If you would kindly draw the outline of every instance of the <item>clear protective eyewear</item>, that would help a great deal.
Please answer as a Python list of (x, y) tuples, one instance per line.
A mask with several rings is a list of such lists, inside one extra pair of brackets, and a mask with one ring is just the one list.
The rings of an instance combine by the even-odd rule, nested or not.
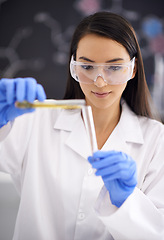
[(132, 78), (134, 66), (135, 64), (135, 56), (133, 59), (126, 63), (98, 63), (100, 64), (94, 63), (90, 63), (74, 61), (72, 56), (70, 64), (70, 68), (71, 76), (78, 82), (86, 84), (93, 84), (93, 82), (96, 82), (98, 77), (102, 77), (104, 81), (108, 84), (113, 85), (121, 84), (125, 83)]

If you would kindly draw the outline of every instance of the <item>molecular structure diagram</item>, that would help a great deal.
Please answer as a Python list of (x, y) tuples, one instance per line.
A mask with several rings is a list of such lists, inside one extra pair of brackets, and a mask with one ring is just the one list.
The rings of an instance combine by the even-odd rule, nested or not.
[[(36, 22), (42, 24), (50, 29), (51, 41), (54, 46), (55, 50), (52, 59), (53, 57), (53, 62), (56, 64), (65, 65), (67, 62), (67, 60), (70, 42), (75, 27), (74, 25), (68, 26), (66, 30), (64, 32), (60, 23), (55, 19), (47, 12), (40, 12), (35, 15), (34, 20)], [(93, 13), (100, 10), (103, 10), (101, 4), (102, 6), (102, 1), (100, 0), (76, 0), (73, 6), (77, 12), (78, 10), (82, 16), (85, 16)], [(105, 10), (115, 11), (113, 12), (121, 13), (127, 17), (132, 20), (137, 20), (139, 19), (139, 15), (137, 12), (124, 10), (122, 7), (122, 0), (113, 0), (113, 4), (111, 8)]]
[[(0, 47), (0, 60), (6, 60), (7, 63), (5, 67), (1, 70), (0, 71), (0, 78), (4, 77), (9, 78), (15, 77), (17, 73), (22, 70), (27, 69), (40, 70), (44, 65), (44, 61), (41, 59), (30, 60), (22, 59), (21, 60), (17, 52), (17, 48), (23, 39), (28, 38), (32, 33), (32, 28), (21, 28), (23, 29), (18, 29), (17, 31), (11, 40), (8, 46), (6, 47)], [(2, 4), (8, 0), (0, 0), (0, 9)]]
[(20, 59), (20, 58), (17, 52), (17, 48), (20, 43), (23, 39), (28, 37), (31, 35), (32, 31), (32, 29), (30, 28), (24, 28), (22, 29), (18, 29), (17, 31), (11, 40), (8, 46), (6, 47), (0, 47), (0, 59), (6, 59), (8, 63), (7, 64), (5, 68), (0, 72), (1, 77), (10, 78), (14, 77), (19, 71), (26, 69), (40, 70), (44, 66), (44, 62), (42, 59), (28, 60), (24, 59)]
[(70, 42), (75, 26), (74, 25), (68, 26), (66, 30), (64, 31), (62, 31), (62, 27), (60, 23), (56, 20), (53, 18), (52, 18), (50, 14), (46, 12), (39, 12), (39, 13), (35, 15), (34, 20), (35, 22), (43, 24), (50, 29), (51, 33), (51, 41), (53, 44), (55, 48), (55, 53), (54, 53), (52, 58), (54, 63), (57, 64), (65, 65), (67, 61), (68, 54)]
[(103, 1), (101, 0), (76, 0), (75, 5), (74, 3), (74, 8), (80, 12), (83, 16), (88, 16), (86, 15), (92, 14), (98, 11), (103, 10), (109, 11), (114, 12), (120, 14), (121, 14), (127, 18), (131, 20), (138, 20), (140, 16), (136, 11), (130, 11), (123, 8), (123, 0), (113, 0), (109, 2), (111, 2), (111, 6), (109, 9), (108, 7), (104, 9), (103, 9), (102, 4), (103, 6)]
[[(123, 0), (111, 0), (109, 7), (107, 2), (103, 2), (106, 0), (75, 0), (73, 7), (75, 11), (79, 12), (82, 17), (93, 13), (98, 11), (103, 10), (114, 12), (120, 14), (129, 20), (133, 22), (140, 23), (140, 28), (136, 30), (137, 35), (139, 42), (143, 39), (146, 43), (143, 47), (141, 44), (141, 48), (143, 59), (147, 59), (150, 57), (154, 57), (155, 67), (155, 72), (153, 78), (153, 84), (152, 93), (153, 97), (161, 112), (164, 111), (164, 100), (162, 96), (162, 93), (164, 89), (164, 32), (164, 22), (156, 16), (147, 16), (141, 19), (140, 15), (137, 11), (127, 10), (123, 7)], [(75, 25), (70, 25), (64, 31), (62, 28), (62, 24), (51, 16), (49, 12), (37, 12), (34, 17), (34, 22), (41, 24), (47, 27), (50, 31), (50, 40), (54, 47), (54, 50), (51, 57), (54, 64), (63, 65), (67, 63), (68, 59), (68, 55), (71, 38), (75, 28)], [(6, 58), (8, 61), (8, 65), (0, 73), (1, 76), (6, 77), (14, 77), (20, 70), (27, 69), (33, 69), (37, 71), (41, 70), (45, 65), (44, 59), (20, 59), (19, 55), (17, 52), (17, 48), (20, 43), (24, 39), (29, 37), (32, 33), (33, 28), (27, 28), (19, 29), (15, 34), (7, 47), (0, 47), (0, 59)], [(4, 2), (7, 0), (0, 0), (0, 6)], [(104, 3), (108, 6), (103, 9), (104, 5), (102, 4)]]

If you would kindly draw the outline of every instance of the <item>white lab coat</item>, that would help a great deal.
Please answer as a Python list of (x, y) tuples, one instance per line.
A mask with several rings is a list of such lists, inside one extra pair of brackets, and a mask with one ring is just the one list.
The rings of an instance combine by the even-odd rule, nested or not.
[(138, 184), (134, 191), (128, 198), (120, 208), (118, 208), (111, 204), (108, 192), (104, 186), (101, 177), (94, 176), (94, 172), (87, 160), (87, 158), (91, 153), (90, 145), (81, 116), (80, 110), (69, 110), (39, 109), (34, 113), (27, 114), (17, 118), (10, 131), (11, 124), (10, 123), (1, 129), (0, 134), (1, 139), (0, 150), (0, 169), (12, 175), (12, 177), (21, 197), (13, 240), (108, 240), (112, 239), (127, 240), (142, 240), (146, 239), (153, 240), (160, 240), (164, 239), (164, 128), (162, 124), (154, 120), (150, 120), (144, 117), (137, 117), (124, 102), (121, 118), (118, 124), (106, 142), (102, 149), (103, 151), (114, 150), (123, 151), (131, 155), (137, 164), (138, 174)]

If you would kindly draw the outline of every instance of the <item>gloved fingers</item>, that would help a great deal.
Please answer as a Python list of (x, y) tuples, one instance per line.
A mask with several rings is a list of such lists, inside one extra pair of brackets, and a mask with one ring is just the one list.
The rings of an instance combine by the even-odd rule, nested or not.
[(107, 157), (113, 155), (120, 152), (116, 151), (112, 150), (113, 151), (97, 151), (93, 153), (93, 158), (96, 159), (106, 158)]
[(111, 181), (117, 180), (121, 179), (118, 177), (118, 173), (113, 173), (113, 174), (105, 176), (102, 177), (102, 178), (104, 182), (105, 183), (109, 183)]
[(36, 94), (37, 92), (36, 97), (39, 101), (44, 101), (46, 99), (46, 95), (43, 87), (41, 86), (43, 85), (37, 84), (37, 87)]
[(104, 171), (98, 170), (99, 172), (97, 173), (96, 171), (96, 175), (98, 176), (101, 176), (104, 182), (109, 182), (114, 180), (118, 180), (125, 186), (129, 187), (136, 186), (137, 182), (137, 173), (136, 168), (134, 163), (134, 167), (129, 169), (128, 167), (124, 167), (121, 169), (117, 171), (112, 171), (110, 167)]
[(136, 178), (133, 178), (133, 175), (130, 174), (131, 176), (130, 178), (128, 171), (126, 170), (121, 170), (118, 172), (116, 172), (112, 174), (108, 175), (102, 177), (104, 182), (107, 182), (115, 180), (119, 180), (123, 184), (130, 187), (136, 185), (137, 183), (137, 182)]
[(89, 155), (88, 160), (90, 163), (91, 164), (92, 164), (94, 160), (92, 156), (90, 156)]
[(4, 102), (10, 105), (11, 104), (14, 102), (15, 96), (14, 92), (15, 90), (15, 81), (12, 79), (8, 79), (4, 78), (0, 80), (0, 101), (1, 103)]
[(43, 87), (39, 84), (37, 84), (37, 81), (33, 78), (18, 78), (14, 81), (16, 81), (16, 100), (20, 102), (26, 100), (30, 102), (32, 102), (36, 99), (38, 99), (40, 101), (44, 101), (46, 97)]
[(125, 171), (129, 172), (129, 165), (126, 163), (116, 163), (118, 164), (113, 164), (104, 168), (100, 168), (96, 171), (95, 175), (105, 177), (103, 176), (111, 175), (115, 173), (117, 173), (118, 178), (124, 178), (124, 173)]
[(124, 183), (127, 185), (131, 185), (130, 186), (138, 184), (137, 183), (137, 169), (136, 164), (134, 161), (129, 168), (129, 170), (131, 173), (130, 177), (126, 179), (124, 179)]
[(134, 171), (132, 172), (129, 170), (128, 165), (129, 164), (115, 164), (115, 165), (105, 168), (97, 170), (95, 174), (97, 175), (95, 176), (108, 177), (109, 177), (109, 180), (114, 180), (112, 179), (114, 178), (110, 179), (111, 176), (114, 176), (116, 180), (117, 179), (123, 179), (127, 180), (132, 176)]
[(36, 87), (37, 83), (35, 79), (33, 78), (17, 78), (16, 81), (16, 100), (20, 102), (21, 102), (25, 100), (30, 101), (28, 102), (33, 102), (36, 98)]
[(18, 79), (15, 79), (16, 96), (16, 101), (17, 101), (21, 102), (25, 100), (26, 92), (26, 83), (25, 79), (21, 78), (16, 78)]
[(129, 160), (129, 159), (126, 158), (121, 155), (123, 154), (119, 152), (115, 152), (117, 153), (109, 155), (105, 158), (98, 158), (100, 159), (96, 161), (95, 159), (95, 161), (92, 159), (91, 158), (87, 160), (91, 162), (92, 167), (97, 169), (102, 168), (113, 165), (114, 164), (125, 162), (125, 163), (130, 161)]
[(27, 101), (32, 103), (36, 98), (36, 94), (37, 84), (36, 80), (33, 78), (27, 78), (25, 79), (26, 83), (26, 89), (25, 98)]
[(15, 97), (15, 81), (11, 79), (7, 79), (4, 83), (5, 83), (6, 97), (7, 104), (10, 104), (14, 103)]
[[(119, 152), (114, 151), (110, 151), (104, 152), (98, 151), (94, 153), (93, 156), (89, 156), (88, 159), (88, 161), (92, 164), (96, 162), (96, 164), (97, 162), (99, 167), (99, 164), (102, 164), (98, 162), (101, 162), (102, 160), (105, 161), (103, 160), (108, 161), (105, 159), (111, 159), (111, 157), (115, 157), (116, 155), (117, 153), (117, 155), (121, 153)], [(104, 163), (105, 165), (105, 162)]]
[(137, 184), (137, 176), (135, 171), (134, 174), (131, 176), (132, 177), (127, 180), (124, 180), (123, 183), (127, 186), (131, 187), (132, 186), (136, 186)]
[(6, 91), (6, 82), (7, 82), (11, 79), (2, 78), (0, 81), (0, 91), (2, 92)]

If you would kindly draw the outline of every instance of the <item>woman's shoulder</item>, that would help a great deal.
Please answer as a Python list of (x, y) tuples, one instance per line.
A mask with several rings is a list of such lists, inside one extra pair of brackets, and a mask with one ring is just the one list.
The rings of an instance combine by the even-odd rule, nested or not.
[(138, 119), (140, 123), (141, 128), (146, 129), (144, 130), (148, 130), (152, 132), (157, 132), (158, 134), (162, 134), (160, 133), (164, 134), (164, 127), (163, 123), (155, 119), (153, 119), (146, 117), (142, 116), (138, 116)]
[(136, 121), (136, 124), (138, 121), (138, 125), (143, 133), (143, 134), (152, 133), (162, 135), (160, 134), (164, 135), (164, 124), (161, 122), (155, 119), (150, 118), (145, 116), (140, 116), (134, 113), (127, 104), (128, 103), (124, 102), (122, 104), (123, 108), (123, 112), (124, 110), (128, 116), (129, 119), (130, 117), (132, 122)]

